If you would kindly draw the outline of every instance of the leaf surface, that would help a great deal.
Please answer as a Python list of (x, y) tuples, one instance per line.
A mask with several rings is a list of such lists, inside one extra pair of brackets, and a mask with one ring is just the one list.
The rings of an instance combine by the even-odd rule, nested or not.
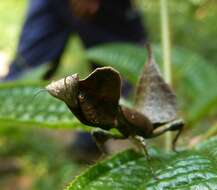
[[(155, 149), (150, 150), (151, 158), (148, 162), (145, 156), (132, 150), (128, 150), (124, 152), (120, 153), (109, 159), (101, 162), (92, 167), (74, 180), (67, 188), (67, 190), (120, 190), (165, 190), (169, 189), (174, 190), (196, 189), (211, 190), (217, 189), (217, 169), (216, 164), (217, 160), (215, 155), (217, 154), (217, 137), (201, 144), (194, 150), (183, 151), (178, 153), (166, 153), (166, 154)], [(207, 145), (211, 143), (211, 149)], [(154, 173), (151, 172), (150, 167), (153, 169)], [(211, 154), (206, 154), (208, 150)]]
[[(83, 128), (83, 126), (73, 115), (69, 110), (65, 104), (58, 100), (52, 97), (45, 91), (40, 93), (36, 95), (40, 90), (42, 90), (45, 85), (44, 83), (13, 82), (15, 83), (4, 83), (0, 84), (0, 123), (3, 125), (25, 125), (42, 126), (54, 128), (58, 127), (65, 128)], [(84, 127), (87, 129), (89, 127)]]

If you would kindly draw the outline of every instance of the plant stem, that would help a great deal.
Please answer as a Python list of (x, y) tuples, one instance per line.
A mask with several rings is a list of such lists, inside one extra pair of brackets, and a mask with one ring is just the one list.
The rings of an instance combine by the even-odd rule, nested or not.
[[(160, 0), (160, 4), (161, 4), (160, 8), (161, 14), (161, 24), (162, 42), (163, 56), (164, 74), (165, 79), (167, 83), (171, 85), (172, 84), (171, 69), (171, 63), (170, 38), (169, 27), (168, 8), (168, 1), (166, 0)], [(172, 136), (171, 132), (167, 132), (165, 136), (165, 149), (167, 150), (171, 150), (172, 146)]]

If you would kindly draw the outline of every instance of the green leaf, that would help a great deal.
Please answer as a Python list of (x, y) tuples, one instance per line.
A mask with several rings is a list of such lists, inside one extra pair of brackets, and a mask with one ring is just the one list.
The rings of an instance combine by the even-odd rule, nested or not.
[[(100, 162), (86, 171), (80, 176), (75, 179), (65, 190), (116, 190), (114, 189), (121, 190), (165, 190), (169, 189), (174, 190), (196, 189), (211, 190), (217, 189), (217, 169), (216, 164), (217, 160), (215, 155), (217, 154), (217, 137), (200, 145), (194, 150), (182, 151), (178, 153), (164, 153), (151, 148), (150, 152), (151, 156), (151, 160), (147, 161), (145, 156), (132, 150), (128, 150), (118, 154), (107, 160)], [(208, 149), (211, 154), (207, 154)], [(150, 168), (154, 169), (152, 173)], [(208, 145), (211, 143), (211, 147)]]
[(135, 83), (136, 83), (138, 77), (142, 70), (141, 69), (143, 66), (146, 60), (146, 51), (140, 47), (138, 46), (131, 45), (126, 43), (110, 43), (112, 44), (107, 44), (94, 47), (87, 50), (87, 57), (88, 59), (96, 62), (103, 65), (109, 65), (121, 72), (122, 76), (126, 77), (130, 82)]
[(217, 156), (216, 158), (217, 152), (217, 137), (213, 137), (199, 144), (196, 148), (197, 150), (205, 153), (206, 154), (211, 155), (217, 162)]
[(88, 130), (88, 127), (84, 127), (73, 115), (70, 111), (65, 104), (52, 97), (45, 91), (41, 92), (36, 96), (39, 91), (42, 90), (46, 83), (39, 83), (17, 82), (12, 83), (4, 83), (0, 84), (0, 122), (1, 126), (4, 125), (24, 125), (41, 126), (55, 128), (59, 127), (64, 128), (84, 128)]

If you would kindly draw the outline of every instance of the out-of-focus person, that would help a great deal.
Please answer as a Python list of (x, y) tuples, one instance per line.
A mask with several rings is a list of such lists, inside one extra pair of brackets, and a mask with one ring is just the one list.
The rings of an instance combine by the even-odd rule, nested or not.
[(61, 59), (64, 49), (71, 34), (78, 34), (80, 37), (85, 47), (88, 48), (102, 43), (113, 42), (131, 42), (139, 44), (145, 43), (147, 36), (138, 13), (133, 6), (131, 0), (29, 0), (29, 4), (25, 22), (22, 29), (19, 41), (15, 58), (10, 66), (8, 75), (3, 80), (11, 80), (18, 79), (22, 74), (30, 69), (45, 63), (50, 63), (50, 69), (45, 73), (44, 78), (49, 79), (57, 69)]

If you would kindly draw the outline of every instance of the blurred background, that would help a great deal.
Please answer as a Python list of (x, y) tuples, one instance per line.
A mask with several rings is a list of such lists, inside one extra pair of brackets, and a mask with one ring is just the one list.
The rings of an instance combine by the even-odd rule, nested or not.
[[(183, 117), (187, 120), (187, 127), (181, 140), (180, 144), (189, 146), (199, 139), (207, 138), (217, 134), (217, 53), (217, 27), (216, 23), (217, 13), (217, 0), (174, 0), (169, 2), (170, 33), (172, 48), (172, 63), (174, 64), (173, 75), (173, 84), (178, 94), (178, 98), (182, 112)], [(63, 189), (71, 180), (85, 168), (94, 162), (79, 162), (73, 158), (70, 148), (72, 139), (71, 129), (60, 129), (56, 130), (47, 128), (34, 127), (34, 125), (19, 127), (15, 124), (11, 125), (3, 125), (0, 121), (0, 186), (2, 190), (51, 190)], [(81, 39), (78, 35), (72, 35), (68, 42), (62, 57), (60, 66), (57, 72), (51, 79), (56, 79), (74, 73), (78, 73), (82, 78), (90, 72), (90, 65), (86, 63), (93, 61), (98, 61), (100, 65), (109, 65), (116, 64), (117, 67), (126, 77), (134, 87), (136, 81), (137, 73), (126, 73), (133, 70), (133, 64), (129, 64), (130, 61), (134, 61), (141, 65), (144, 63), (145, 55), (142, 48), (128, 44), (123, 44), (92, 47), (89, 49), (85, 49)], [(28, 4), (28, 0), (9, 0), (0, 2), (0, 77), (6, 76), (9, 70), (9, 65), (15, 56), (20, 34), (25, 17)], [(161, 26), (160, 5), (159, 1), (137, 0), (133, 2), (140, 13), (151, 43), (154, 44), (154, 50), (158, 63), (162, 65), (161, 46)], [(42, 65), (33, 71), (22, 76), (22, 80), (27, 81), (31, 80), (39, 81), (41, 77), (48, 66)], [(2, 110), (6, 109), (1, 101)], [(131, 60), (130, 55), (137, 56)]]

